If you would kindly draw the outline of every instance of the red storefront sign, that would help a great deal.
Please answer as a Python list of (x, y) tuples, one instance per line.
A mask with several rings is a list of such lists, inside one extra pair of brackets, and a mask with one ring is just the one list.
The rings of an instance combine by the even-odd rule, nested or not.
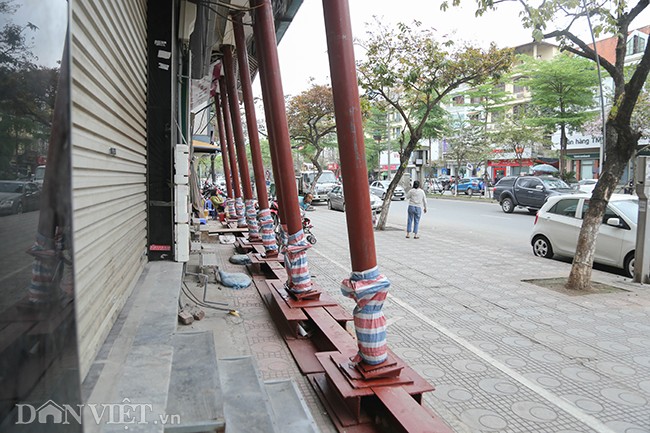
[(494, 160), (488, 161), (488, 166), (493, 167), (504, 167), (527, 166), (533, 166), (533, 161), (529, 159), (524, 159), (520, 161), (516, 160)]
[(171, 246), (169, 245), (163, 245), (153, 244), (149, 246), (150, 251), (171, 251)]

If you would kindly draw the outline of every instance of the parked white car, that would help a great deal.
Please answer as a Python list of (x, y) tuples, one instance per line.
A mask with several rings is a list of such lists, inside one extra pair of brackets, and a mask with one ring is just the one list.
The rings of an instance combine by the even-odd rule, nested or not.
[[(551, 196), (538, 212), (531, 236), (531, 242), (534, 254), (539, 257), (552, 258), (555, 254), (563, 256), (574, 257), (578, 238), (582, 223), (582, 218), (588, 208), (591, 193), (579, 193), (571, 195)], [(634, 273), (634, 252), (636, 244), (637, 219), (638, 215), (638, 198), (634, 196), (621, 194), (613, 194), (610, 200), (598, 233), (594, 262), (606, 265), (622, 268), (627, 276), (632, 277)]]
[[(328, 209), (340, 210), (345, 212), (346, 208), (344, 194), (343, 190), (343, 186), (337, 186), (332, 189), (328, 195)], [(376, 213), (380, 212), (382, 208), (383, 204), (383, 200), (370, 192), (370, 200), (371, 210)]]
[[(382, 180), (380, 181), (375, 181), (370, 185), (370, 189), (371, 193), (379, 197), (384, 201), (386, 197), (386, 192), (391, 182), (387, 180)], [(393, 193), (393, 199), (405, 200), (406, 195), (404, 190), (401, 186), (397, 185)]]
[(578, 189), (582, 192), (588, 193), (591, 194), (596, 185), (598, 179), (583, 179), (578, 182)]

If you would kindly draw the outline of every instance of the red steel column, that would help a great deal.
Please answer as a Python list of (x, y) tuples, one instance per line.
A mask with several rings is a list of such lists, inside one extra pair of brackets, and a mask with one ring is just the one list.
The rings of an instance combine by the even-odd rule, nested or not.
[(266, 86), (267, 94), (263, 96), (267, 103), (265, 111), (269, 112), (274, 139), (273, 145), (277, 158), (277, 173), (281, 186), (287, 229), (287, 245), (285, 249), (285, 267), (288, 274), (287, 291), (299, 298), (303, 296), (319, 296), (319, 292), (313, 290), (306, 251), (310, 246), (304, 236), (301, 214), (298, 201), (298, 193), (295, 179), (284, 97), (281, 80), (272, 8), (270, 0), (253, 0), (252, 4), (255, 13), (254, 32), (257, 33), (258, 50), (264, 53), (261, 57), (266, 79)]
[(237, 153), (237, 159), (240, 177), (245, 199), (248, 200), (253, 198), (247, 156), (244, 141), (244, 137), (239, 106), (240, 106), (237, 88), (236, 78), (231, 45), (222, 45), (221, 50), (223, 54), (224, 70), (229, 105), (234, 136), (235, 146)]
[(338, 141), (347, 209), (346, 214), (352, 269), (351, 277), (341, 282), (341, 291), (347, 297), (354, 299), (357, 305), (353, 313), (359, 351), (352, 361), (373, 365), (380, 365), (388, 360), (388, 352), (386, 338), (386, 320), (382, 310), (391, 284), (386, 277), (380, 274), (377, 265), (367, 174), (363, 132), (348, 1), (344, 0), (323, 0), (323, 5), (327, 38)]
[(236, 161), (233, 136), (232, 123), (231, 121), (225, 81), (224, 77), (222, 75), (219, 80), (219, 92), (225, 128), (229, 158), (231, 169), (232, 180), (234, 192), (234, 197), (231, 198), (241, 197), (241, 190), (238, 172), (235, 167)]
[(237, 56), (239, 68), (242, 91), (246, 117), (247, 128), (251, 151), (252, 161), (259, 208), (264, 209), (268, 208), (268, 197), (264, 173), (264, 169), (257, 126), (257, 121), (254, 103), (246, 43), (241, 13), (232, 14)]
[(253, 0), (252, 4), (255, 9), (254, 31), (259, 34), (260, 45), (259, 50), (264, 52), (262, 58), (267, 79), (268, 95), (265, 95), (265, 100), (268, 104), (271, 119), (272, 127), (276, 139), (274, 145), (277, 156), (278, 177), (280, 178), (287, 226), (290, 236), (302, 230), (302, 224), (298, 199), (298, 193), (294, 173), (293, 160), (291, 152), (290, 140), (286, 115), (286, 110), (281, 79), (274, 22), (270, 0)]
[(282, 192), (281, 178), (279, 175), (279, 171), (277, 162), (278, 158), (276, 151), (277, 145), (277, 140), (273, 128), (273, 120), (271, 114), (271, 108), (267, 77), (264, 59), (264, 52), (258, 48), (262, 45), (261, 32), (254, 29), (254, 36), (257, 49), (257, 55), (260, 84), (263, 97), (264, 112), (268, 135), (273, 176), (276, 188), (277, 203), (279, 220), (282, 224), (286, 224), (286, 213), (284, 209), (284, 198)]
[(323, 0), (332, 86), (343, 183), (346, 199), (346, 215), (350, 251), (353, 271), (360, 272), (374, 268), (377, 264), (367, 173), (361, 111), (359, 97), (348, 3), (347, 0)]
[(231, 181), (231, 177), (228, 154), (228, 148), (225, 136), (224, 125), (223, 119), (219, 102), (219, 97), (216, 93), (214, 97), (215, 103), (215, 110), (217, 121), (217, 126), (219, 135), (219, 139), (221, 147), (222, 159), (224, 172), (224, 176), (226, 180), (226, 185), (227, 197), (233, 197), (233, 190)]

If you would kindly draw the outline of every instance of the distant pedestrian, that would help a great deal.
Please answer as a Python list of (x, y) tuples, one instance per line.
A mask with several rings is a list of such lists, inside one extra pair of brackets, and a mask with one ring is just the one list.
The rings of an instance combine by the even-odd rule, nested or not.
[(419, 237), (418, 233), (419, 223), (422, 213), (422, 211), (427, 212), (427, 205), (426, 194), (420, 187), (420, 181), (414, 181), (412, 189), (408, 191), (406, 198), (409, 204), (408, 209), (407, 231), (406, 238), (410, 238), (411, 230), (414, 234), (414, 239), (418, 239)]

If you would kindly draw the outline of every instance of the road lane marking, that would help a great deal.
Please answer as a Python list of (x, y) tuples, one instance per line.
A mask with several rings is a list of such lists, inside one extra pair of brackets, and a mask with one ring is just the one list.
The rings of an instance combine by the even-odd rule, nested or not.
[(389, 293), (388, 298), (412, 314), (433, 327), (443, 334), (488, 363), (500, 370), (505, 374), (529, 389), (555, 406), (567, 413), (596, 431), (600, 433), (614, 433), (616, 432), (594, 417), (584, 412), (568, 401), (528, 379), (524, 376), (461, 337), (455, 334), (442, 325), (434, 321), (400, 299), (390, 294)]
[(319, 251), (315, 249), (310, 250), (336, 265), (345, 271), (351, 273), (350, 268), (343, 265), (332, 259)]

